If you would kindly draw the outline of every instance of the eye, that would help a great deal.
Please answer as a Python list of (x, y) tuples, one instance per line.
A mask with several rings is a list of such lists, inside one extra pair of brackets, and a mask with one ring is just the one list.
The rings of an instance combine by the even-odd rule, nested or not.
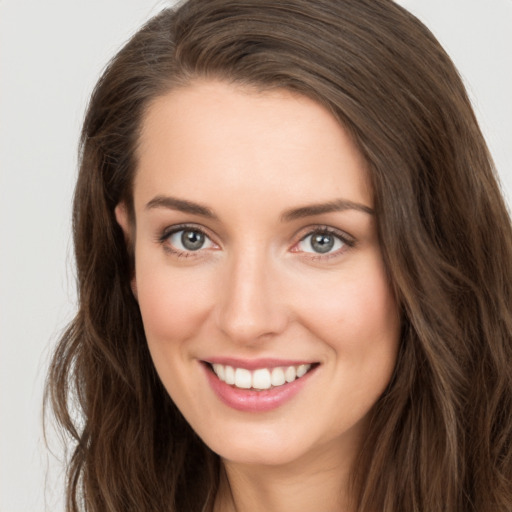
[(209, 237), (202, 231), (196, 228), (182, 228), (166, 234), (162, 237), (164, 242), (166, 242), (170, 248), (179, 253), (195, 252), (200, 250), (214, 247), (215, 245)]
[(321, 255), (336, 252), (344, 247), (353, 245), (350, 241), (339, 235), (325, 229), (323, 230), (317, 230), (310, 233), (301, 239), (297, 245), (297, 251), (308, 253), (313, 253)]

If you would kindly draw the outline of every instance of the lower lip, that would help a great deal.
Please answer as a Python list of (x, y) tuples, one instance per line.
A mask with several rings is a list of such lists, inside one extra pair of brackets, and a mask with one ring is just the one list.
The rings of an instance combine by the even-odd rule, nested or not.
[(227, 384), (218, 378), (208, 365), (203, 364), (210, 385), (218, 397), (223, 403), (236, 410), (247, 412), (263, 412), (272, 410), (281, 406), (293, 398), (302, 389), (316, 369), (315, 367), (303, 376), (289, 383), (271, 389), (258, 391), (251, 389), (241, 389)]

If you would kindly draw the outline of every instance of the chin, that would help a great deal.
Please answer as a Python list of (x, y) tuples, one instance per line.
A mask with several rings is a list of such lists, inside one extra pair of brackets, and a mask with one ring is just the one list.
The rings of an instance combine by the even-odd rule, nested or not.
[(253, 425), (246, 428), (238, 428), (234, 431), (226, 428), (224, 434), (213, 437), (209, 435), (202, 439), (209, 447), (225, 461), (234, 464), (246, 465), (283, 467), (320, 456), (326, 453), (332, 453), (332, 445), (328, 440), (323, 442), (315, 436), (296, 428), (292, 430), (293, 426), (286, 428), (273, 428), (268, 426), (257, 428)]
[(243, 446), (233, 445), (229, 447), (223, 447), (219, 450), (214, 450), (220, 456), (223, 461), (239, 465), (264, 466), (282, 467), (294, 463), (301, 458), (304, 454), (302, 450), (281, 446), (280, 448), (255, 446)]

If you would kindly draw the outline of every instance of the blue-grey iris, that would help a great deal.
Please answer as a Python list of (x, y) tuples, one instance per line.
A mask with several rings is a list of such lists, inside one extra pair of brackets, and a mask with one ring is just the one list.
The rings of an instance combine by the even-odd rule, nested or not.
[(188, 231), (184, 230), (182, 234), (181, 239), (182, 244), (185, 249), (191, 251), (195, 251), (201, 249), (204, 244), (205, 240), (205, 236), (203, 233), (196, 231)]
[(331, 235), (323, 233), (319, 233), (311, 236), (311, 246), (314, 251), (318, 253), (326, 253), (330, 251), (333, 247), (335, 243), (335, 238)]

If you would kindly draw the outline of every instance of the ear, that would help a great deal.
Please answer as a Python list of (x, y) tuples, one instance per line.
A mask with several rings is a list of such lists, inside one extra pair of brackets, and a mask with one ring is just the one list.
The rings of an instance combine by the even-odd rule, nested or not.
[[(115, 208), (115, 216), (117, 222), (123, 231), (126, 245), (128, 250), (132, 255), (132, 259), (133, 259), (134, 247), (133, 248), (134, 241), (133, 228), (134, 230), (133, 222), (131, 221), (129, 212), (125, 202), (119, 202)], [(136, 276), (135, 271), (135, 265), (133, 260), (133, 276), (130, 283), (133, 294), (136, 300), (138, 300)]]
[(125, 202), (119, 202), (115, 208), (115, 216), (117, 222), (123, 230), (126, 242), (128, 243), (132, 238), (131, 234), (132, 228), (129, 216), (128, 209)]

